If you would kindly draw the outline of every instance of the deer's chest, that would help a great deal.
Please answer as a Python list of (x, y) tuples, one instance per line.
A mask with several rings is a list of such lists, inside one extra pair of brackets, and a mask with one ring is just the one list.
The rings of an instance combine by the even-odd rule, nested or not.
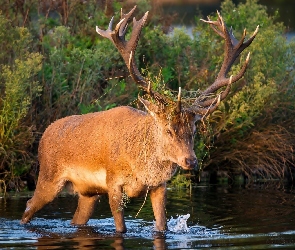
[(148, 191), (149, 190), (159, 186), (171, 179), (171, 178), (174, 174), (177, 167), (177, 165), (171, 164), (172, 165), (168, 168), (164, 169), (163, 168), (161, 173), (158, 172), (154, 170), (154, 172), (150, 170), (151, 171), (145, 171), (140, 174), (136, 173), (135, 174), (131, 172), (131, 173), (125, 176), (124, 181), (123, 188), (124, 192), (129, 196), (127, 197), (132, 197), (145, 196)]
[(137, 186), (134, 182), (134, 184), (126, 184), (123, 186), (123, 190), (127, 195), (129, 197), (137, 197), (144, 196), (146, 193), (148, 189), (148, 187), (139, 183)]

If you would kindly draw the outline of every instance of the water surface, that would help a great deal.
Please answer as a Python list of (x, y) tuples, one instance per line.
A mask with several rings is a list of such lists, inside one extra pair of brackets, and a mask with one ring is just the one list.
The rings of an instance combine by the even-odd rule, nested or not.
[(120, 235), (116, 234), (114, 224), (106, 197), (102, 197), (98, 203), (95, 212), (87, 226), (77, 227), (70, 224), (77, 202), (76, 196), (63, 195), (37, 213), (31, 223), (26, 225), (21, 225), (19, 221), (25, 208), (25, 204), (31, 194), (23, 194), (0, 200), (0, 249), (139, 249), (285, 249), (295, 249), (295, 192), (273, 189), (262, 186), (250, 189), (211, 186), (199, 186), (189, 190), (179, 190), (169, 189), (168, 194), (167, 214), (169, 230), (165, 236), (153, 234), (153, 215), (149, 199), (148, 198), (136, 219), (135, 216), (143, 204), (144, 198), (132, 199), (125, 211), (125, 215), (128, 232)]

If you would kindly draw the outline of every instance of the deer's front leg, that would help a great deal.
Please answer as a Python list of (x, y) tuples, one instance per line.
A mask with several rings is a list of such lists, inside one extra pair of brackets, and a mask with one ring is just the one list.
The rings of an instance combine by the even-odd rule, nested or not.
[(116, 232), (123, 233), (124, 233), (127, 231), (124, 219), (124, 208), (122, 204), (123, 200), (122, 193), (122, 187), (120, 186), (114, 186), (116, 185), (112, 186), (108, 193), (109, 197), (109, 202), (112, 214), (113, 215), (116, 229)]
[(151, 190), (150, 194), (153, 210), (156, 222), (155, 229), (157, 231), (164, 231), (167, 229), (166, 220), (166, 213), (165, 209), (166, 203), (166, 183), (165, 183), (160, 186), (156, 188)]

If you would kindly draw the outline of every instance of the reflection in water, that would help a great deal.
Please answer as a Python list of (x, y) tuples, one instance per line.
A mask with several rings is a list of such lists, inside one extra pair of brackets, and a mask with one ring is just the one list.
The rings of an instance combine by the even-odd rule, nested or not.
[[(97, 229), (97, 226), (70, 226), (68, 221), (55, 220), (51, 223), (41, 219), (37, 219), (37, 223), (31, 223), (34, 225), (26, 225), (25, 229), (34, 235), (38, 235), (37, 240), (32, 245), (38, 249), (49, 249), (66, 248), (91, 249), (104, 248), (102, 249), (112, 248), (118, 250), (135, 247), (137, 249), (138, 245), (154, 246), (155, 249), (166, 249), (166, 235), (162, 233), (152, 233), (152, 227), (148, 226), (143, 230), (139, 231), (139, 227), (134, 227), (138, 223), (130, 221), (126, 223), (129, 226), (133, 226), (134, 230), (129, 234), (114, 233), (114, 227), (108, 228), (113, 223), (113, 219), (108, 219), (102, 220), (102, 224), (107, 225), (107, 228), (104, 228), (103, 232)], [(93, 219), (90, 224), (94, 223)]]
[[(137, 249), (139, 248), (138, 243), (132, 243), (132, 240), (128, 239), (124, 240), (123, 235), (118, 235), (111, 237), (107, 237), (104, 235), (99, 236), (97, 232), (92, 228), (82, 229), (78, 229), (76, 233), (70, 237), (64, 238), (64, 239), (53, 237), (45, 237), (38, 238), (38, 242), (33, 245), (39, 250), (48, 249), (68, 248), (83, 249), (113, 249), (120, 250), (133, 248)], [(154, 237), (152, 241), (152, 245), (150, 245), (150, 241), (146, 240), (141, 240), (141, 245), (145, 245), (147, 247), (157, 249), (168, 249), (164, 237)]]
[(126, 234), (116, 234), (107, 199), (103, 197), (98, 204), (95, 213), (87, 226), (72, 226), (70, 222), (77, 204), (77, 199), (73, 197), (59, 197), (52, 203), (39, 212), (29, 225), (20, 225), (19, 223), (27, 198), (20, 198), (0, 199), (0, 248), (47, 249), (67, 249), (71, 248), (82, 249), (145, 249), (202, 248), (237, 249), (242, 248), (246, 249), (283, 248), (295, 249), (295, 196), (293, 192), (278, 191), (274, 189), (266, 189), (258, 188), (252, 189), (198, 186), (192, 190), (168, 190), (167, 218), (170, 230), (165, 235), (153, 233), (153, 216), (150, 201), (147, 201), (137, 219), (135, 216), (142, 204), (143, 200), (135, 199), (128, 204), (125, 214), (128, 231)]
[(45, 232), (40, 231), (40, 229), (36, 230), (31, 230), (40, 235), (42, 235), (34, 245), (40, 250), (47, 249), (56, 249), (62, 247), (62, 248), (69, 247), (73, 248), (82, 249), (96, 249), (103, 246), (106, 248), (111, 247), (117, 250), (124, 249), (123, 242), (124, 244), (124, 239), (122, 235), (107, 236), (102, 234), (99, 234), (93, 227), (89, 226), (84, 226), (82, 227), (78, 227), (76, 231), (73, 233), (66, 235), (51, 234), (47, 235)]

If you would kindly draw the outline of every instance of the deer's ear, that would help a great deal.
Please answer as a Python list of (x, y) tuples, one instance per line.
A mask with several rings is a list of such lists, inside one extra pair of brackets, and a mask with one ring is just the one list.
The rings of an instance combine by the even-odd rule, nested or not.
[(152, 115), (154, 117), (156, 117), (159, 112), (159, 107), (153, 103), (140, 97), (139, 95), (138, 97), (139, 101), (143, 104), (148, 113)]

